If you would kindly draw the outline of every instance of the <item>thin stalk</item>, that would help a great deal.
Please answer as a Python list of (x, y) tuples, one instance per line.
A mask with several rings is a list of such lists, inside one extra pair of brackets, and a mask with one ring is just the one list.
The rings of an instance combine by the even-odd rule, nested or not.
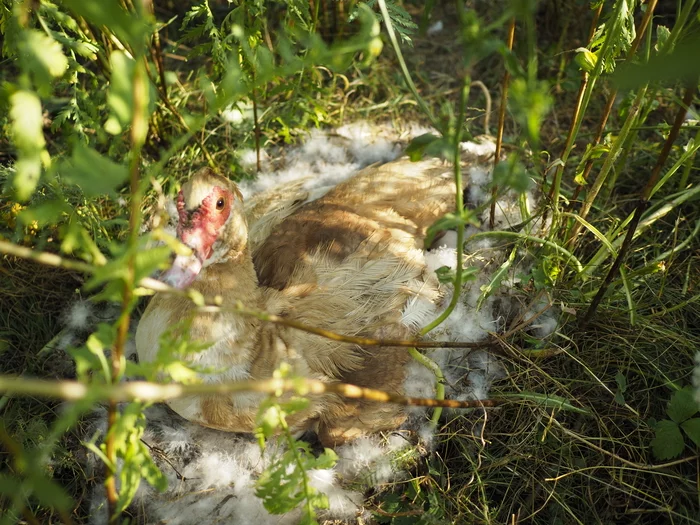
[(484, 83), (478, 80), (471, 82), (471, 87), (477, 87), (481, 89), (485, 99), (484, 124), (484, 134), (490, 135), (490, 117), (492, 109), (492, 101), (491, 96), (488, 89)]
[[(650, 0), (647, 4), (647, 8), (637, 31), (635, 38), (627, 54), (626, 59), (628, 61), (632, 59), (636, 53), (652, 17), (658, 0)], [(591, 144), (591, 147), (598, 145), (602, 139), (605, 128), (617, 95), (617, 89), (613, 88), (608, 98), (608, 100), (602, 114), (595, 138)], [(584, 168), (582, 176), (583, 181), (587, 180), (593, 165), (593, 159), (589, 159)], [(583, 184), (579, 184), (575, 189), (571, 199), (572, 207), (574, 202), (578, 197), (583, 188)], [(569, 243), (572, 239), (571, 233), (569, 236)]]
[[(456, 214), (461, 217), (464, 213), (463, 194), (463, 182), (460, 158), (461, 153), (460, 149), (462, 132), (462, 126), (469, 89), (470, 77), (465, 76), (460, 99), (460, 105), (458, 115), (458, 123), (455, 135), (455, 152), (454, 173), (456, 190)], [(464, 241), (464, 232), (465, 226), (462, 221), (457, 227), (457, 248), (456, 273), (453, 285), (454, 286), (452, 298), (448, 306), (442, 314), (419, 332), (421, 336), (425, 335), (441, 324), (452, 312), (458, 303), (463, 281), (463, 270), (462, 272)]]
[[(643, 86), (638, 92), (629, 110), (627, 118), (619, 135), (613, 143), (597, 178), (591, 187), (583, 204), (579, 214), (585, 220), (590, 211), (599, 192), (612, 169), (621, 151), (621, 148), (636, 118), (647, 90), (647, 86)], [(582, 227), (580, 222), (575, 222), (572, 227), (567, 243), (567, 247), (573, 248), (575, 245)]]
[[(549, 199), (555, 216), (555, 223), (558, 212), (558, 206), (561, 184), (563, 173), (566, 163), (573, 148), (574, 140), (579, 131), (583, 116), (587, 108), (584, 104), (584, 97), (589, 101), (591, 97), (586, 97), (587, 90), (590, 82), (592, 90), (598, 77), (595, 76), (591, 80), (591, 76), (584, 70), (581, 74), (581, 81), (571, 122), (561, 157), (561, 163), (558, 164), (553, 178), (552, 185), (549, 195)], [(601, 2), (594, 14), (589, 31), (586, 47), (589, 46), (594, 35), (603, 6), (605, 2)], [(602, 68), (595, 68), (593, 72), (598, 71), (598, 76), (602, 73)], [(552, 232), (556, 229), (555, 224), (552, 224)], [(546, 223), (546, 215), (541, 223)]]
[[(496, 141), (496, 147), (494, 155), (494, 170), (500, 159), (503, 134), (505, 123), (506, 108), (510, 74), (506, 67), (502, 81), (502, 91), (499, 112), (499, 120)], [(494, 229), (495, 211), (498, 189), (495, 184), (492, 190), (489, 224), (490, 229)], [(514, 40), (516, 22), (515, 18), (512, 18), (509, 25), (507, 40), (508, 51), (512, 51)]]
[(311, 490), (307, 473), (304, 467), (300, 451), (296, 444), (296, 440), (292, 434), (283, 412), (281, 410), (280, 413), (279, 422), (289, 449), (292, 452), (296, 466), (302, 474), (302, 481), (305, 498), (305, 504), (307, 515), (312, 517), (314, 514), (314, 507), (310, 497), (309, 497)]
[[(455, 134), (454, 168), (455, 186), (456, 213), (462, 215), (464, 211), (463, 194), (463, 184), (461, 166), (461, 140), (467, 100), (470, 88), (470, 77), (465, 75), (460, 98), (457, 123)], [(453, 285), (453, 296), (447, 308), (432, 322), (419, 332), (420, 336), (424, 336), (447, 319), (458, 303), (461, 292), (463, 277), (462, 265), (463, 263), (464, 235), (465, 225), (461, 221), (457, 226), (457, 236), (456, 273)], [(427, 357), (416, 351), (411, 355), (422, 355), (418, 361), (436, 374), (436, 399), (444, 399), (445, 394), (444, 381), (444, 376), (439, 366)], [(431, 424), (436, 427), (442, 412), (442, 408), (435, 408), (431, 418)]]
[(587, 311), (582, 321), (582, 326), (586, 326), (595, 313), (598, 306), (605, 294), (612, 280), (617, 273), (630, 247), (642, 215), (649, 205), (649, 197), (659, 179), (662, 168), (667, 159), (673, 145), (678, 136), (688, 108), (693, 101), (697, 86), (687, 87), (682, 103), (679, 108), (673, 125), (645, 187), (642, 192), (631, 222), (619, 253)]
[(437, 121), (429, 107), (418, 92), (409, 72), (401, 51), (400, 47), (393, 28), (386, 4), (385, 0), (377, 0), (387, 32), (395, 52), (405, 80), (409, 89), (413, 95), (424, 114), (430, 119), (431, 123), (436, 129), (440, 128), (439, 122)]
[[(419, 363), (430, 370), (436, 376), (435, 393), (435, 398), (439, 400), (444, 400), (445, 396), (445, 377), (439, 365), (434, 361), (414, 348), (408, 348), (409, 355)], [(439, 407), (434, 409), (431, 419), (431, 424), (433, 428), (437, 427), (443, 409)]]
[[(147, 98), (147, 79), (145, 66), (135, 68), (133, 83), (133, 113), (130, 138), (132, 147), (130, 162), (130, 198), (129, 235), (127, 241), (127, 250), (132, 253), (127, 262), (122, 299), (121, 314), (118, 322), (116, 339), (111, 353), (111, 382), (115, 384), (119, 382), (124, 370), (124, 350), (128, 337), (130, 318), (134, 297), (133, 293), (137, 283), (135, 277), (135, 247), (138, 240), (139, 227), (141, 223), (141, 188), (139, 180), (139, 172), (141, 152), (148, 130), (148, 124), (146, 116)], [(107, 431), (105, 441), (105, 453), (108, 461), (105, 465), (106, 473), (105, 485), (109, 512), (110, 523), (117, 523), (119, 519), (117, 508), (118, 495), (116, 488), (115, 470), (117, 463), (115, 435), (112, 430), (116, 424), (118, 416), (116, 401), (110, 400), (107, 410)]]
[[(379, 5), (388, 35), (394, 49), (406, 82), (415, 99), (422, 110), (429, 118), (434, 127), (439, 128), (439, 124), (426, 103), (419, 94), (408, 70), (392, 25), (385, 0), (378, 0)], [(456, 187), (456, 205), (457, 213), (461, 215), (463, 211), (463, 199), (461, 165), (461, 139), (467, 98), (469, 92), (471, 79), (466, 74), (462, 88), (455, 137), (455, 155), (454, 168)], [(461, 289), (464, 234), (464, 223), (457, 226), (457, 262), (454, 293), (450, 305), (438, 318), (421, 330), (420, 335), (423, 336), (443, 322), (454, 309), (458, 301)], [(436, 374), (436, 396), (440, 399), (444, 399), (444, 377), (438, 365), (429, 358), (413, 348), (408, 352), (421, 363)], [(441, 408), (436, 408), (431, 419), (431, 425), (436, 426), (441, 415)]]

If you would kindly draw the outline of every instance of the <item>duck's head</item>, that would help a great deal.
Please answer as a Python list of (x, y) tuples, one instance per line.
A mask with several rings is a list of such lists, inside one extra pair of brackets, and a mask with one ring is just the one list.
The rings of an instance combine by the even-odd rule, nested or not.
[(210, 168), (204, 168), (196, 173), (188, 182), (183, 185), (177, 199), (178, 220), (177, 235), (181, 242), (191, 248), (193, 253), (189, 256), (177, 255), (172, 266), (163, 276), (163, 280), (169, 284), (178, 288), (186, 288), (195, 280), (203, 267), (230, 260), (243, 252), (247, 244), (247, 225), (244, 213), (242, 196), (236, 185), (231, 181), (214, 173)]

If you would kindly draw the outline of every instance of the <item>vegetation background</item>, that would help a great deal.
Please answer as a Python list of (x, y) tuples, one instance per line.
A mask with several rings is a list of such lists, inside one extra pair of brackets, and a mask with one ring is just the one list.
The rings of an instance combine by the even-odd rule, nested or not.
[[(412, 155), (451, 155), (460, 140), (486, 132), (502, 135), (504, 160), (496, 168), (494, 194), (532, 182), (539, 189), (541, 206), (522, 221), (546, 217), (550, 226), (535, 237), (500, 231), (500, 238), (535, 256), (536, 266), (523, 279), (523, 294), (537, 298), (545, 294), (563, 311), (556, 334), (544, 341), (532, 339), (523, 323), (498, 336), (510, 374), (493, 395), (511, 400), (481, 427), (489, 412), (453, 418), (440, 427), (438, 450), (415, 468), (411, 481), (367, 496), (378, 523), (700, 523), (700, 405), (691, 381), (700, 339), (700, 244), (697, 90), (700, 67), (700, 11), (695, 0), (501, 1), (440, 2), (327, 0), (178, 2), (167, 0), (1, 0), (0, 139), (0, 353), (0, 495), (1, 523), (72, 523), (87, 520), (89, 480), (83, 469), (81, 417), (114, 394), (123, 375), (174, 374), (185, 348), (146, 371), (123, 360), (131, 317), (148, 285), (141, 280), (166, 264), (175, 243), (151, 251), (142, 249), (160, 230), (139, 236), (142, 218), (196, 166), (208, 164), (237, 178), (254, 177), (240, 168), (239, 148), (292, 144), (310, 129), (362, 119), (430, 124), (436, 133), (410, 145)], [(132, 402), (120, 411), (113, 399), (106, 404), (111, 431), (103, 444), (87, 444), (104, 459), (114, 521), (129, 519), (126, 508), (142, 477), (156, 485), (163, 483), (142, 442), (144, 402)], [(120, 305), (114, 322), (103, 323), (67, 358), (53, 348), (69, 303), (91, 295)], [(474, 215), (460, 211), (435, 227), (463, 229)], [(77, 390), (65, 379), (76, 379), (87, 388)], [(304, 494), (314, 520), (312, 495)], [(61, 380), (35, 383), (29, 377)]]

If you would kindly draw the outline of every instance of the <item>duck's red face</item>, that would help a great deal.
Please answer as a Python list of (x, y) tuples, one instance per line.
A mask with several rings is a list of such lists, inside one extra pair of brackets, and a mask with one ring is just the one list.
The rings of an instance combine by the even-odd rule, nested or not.
[(184, 196), (181, 190), (178, 196), (177, 206), (179, 218), (177, 231), (178, 237), (182, 242), (194, 250), (200, 260), (205, 261), (210, 257), (213, 251), (213, 244), (217, 239), (221, 229), (230, 216), (232, 196), (230, 192), (216, 185), (208, 196), (204, 198), (198, 208), (191, 211), (187, 210)]
[(233, 207), (237, 196), (229, 189), (222, 185), (212, 184), (211, 180), (200, 180), (196, 178), (184, 185), (178, 196), (177, 207), (179, 218), (177, 232), (179, 240), (193, 250), (193, 254), (189, 256), (177, 255), (172, 266), (163, 276), (164, 281), (178, 288), (185, 288), (193, 282), (203, 267), (218, 261), (223, 251), (225, 254), (227, 239), (222, 234), (225, 225), (231, 216)]

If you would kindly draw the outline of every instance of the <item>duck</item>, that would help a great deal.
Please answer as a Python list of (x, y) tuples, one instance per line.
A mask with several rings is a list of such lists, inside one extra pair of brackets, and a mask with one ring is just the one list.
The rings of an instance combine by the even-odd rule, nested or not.
[[(187, 358), (197, 368), (200, 380), (209, 383), (268, 379), (284, 364), (296, 376), (332, 383), (340, 382), (402, 394), (410, 357), (404, 347), (367, 347), (331, 339), (226, 310), (237, 303), (284, 318), (337, 333), (381, 339), (409, 339), (417, 336), (418, 327), (405, 321), (405, 308), (418, 302), (437, 305), (445, 294), (434, 272), (428, 271), (422, 251), (427, 228), (455, 206), (455, 186), (451, 166), (436, 158), (413, 162), (405, 157), (395, 161), (367, 167), (322, 195), (311, 195), (298, 183), (257, 196), (245, 203), (238, 185), (207, 167), (199, 170), (183, 185), (177, 197), (177, 239), (192, 250), (190, 255), (177, 255), (162, 279), (173, 287), (193, 289), (207, 297), (220, 296), (221, 310), (214, 312), (200, 312), (187, 297), (157, 292), (150, 300), (136, 329), (135, 340), (139, 361), (145, 363), (156, 361), (162, 334), (177, 323), (188, 322), (190, 340), (209, 343), (206, 349)], [(289, 416), (288, 423), (295, 436), (314, 431), (322, 445), (334, 447), (368, 434), (398, 428), (408, 417), (404, 407), (342, 398), (333, 393), (312, 395), (306, 408)], [(240, 433), (254, 433), (262, 393), (235, 393), (184, 397), (168, 401), (170, 408), (188, 420), (209, 428)]]

